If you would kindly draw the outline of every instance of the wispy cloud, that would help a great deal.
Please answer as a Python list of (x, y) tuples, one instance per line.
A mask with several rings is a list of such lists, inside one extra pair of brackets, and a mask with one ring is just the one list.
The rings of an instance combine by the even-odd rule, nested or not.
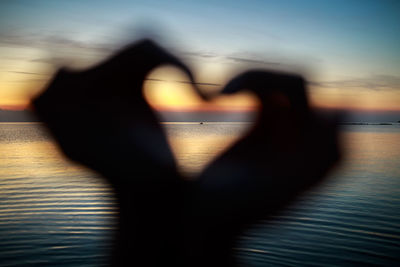
[(193, 83), (189, 81), (175, 81), (173, 82), (188, 84), (192, 84), (206, 86), (221, 86), (221, 84), (211, 83), (201, 82), (197, 82)]
[(236, 62), (246, 63), (255, 64), (265, 65), (270, 66), (274, 66), (281, 65), (281, 63), (265, 60), (256, 59), (240, 57), (229, 56), (225, 58), (227, 59)]
[(5, 81), (8, 83), (30, 83), (35, 82), (33, 83), (40, 82), (44, 82), (48, 81), (48, 79), (42, 78), (36, 78), (34, 79), (25, 79), (11, 80)]
[(108, 43), (92, 42), (85, 42), (78, 40), (77, 40), (70, 38), (54, 35), (52, 36), (48, 36), (42, 39), (43, 43), (54, 45), (71, 48), (82, 49), (86, 50), (87, 49), (94, 50), (98, 52), (111, 52), (115, 50), (115, 44)]
[(30, 34), (13, 33), (10, 31), (0, 31), (0, 42), (1, 44), (12, 45), (21, 45), (26, 46), (30, 44), (31, 46), (37, 43), (37, 36)]
[(325, 88), (333, 88), (337, 89), (348, 88), (354, 88), (367, 89), (376, 91), (389, 90), (400, 90), (400, 76), (390, 75), (384, 75), (373, 75), (368, 77), (347, 79), (345, 80), (330, 81), (324, 82), (309, 82), (310, 85)]
[(31, 72), (19, 71), (7, 71), (7, 73), (23, 74), (28, 75), (47, 75), (49, 74), (35, 72)]
[(3, 44), (17, 46), (25, 46), (33, 48), (53, 49), (55, 50), (59, 48), (78, 49), (89, 49), (94, 51), (105, 52), (111, 52), (115, 50), (116, 46), (113, 42), (106, 43), (94, 42), (86, 42), (72, 38), (46, 32), (42, 33), (24, 32), (18, 32), (14, 33), (9, 31), (0, 31), (0, 44)]
[(182, 53), (183, 56), (187, 56), (194, 57), (210, 59), (210, 58), (214, 58), (218, 57), (218, 55), (214, 53), (208, 52), (186, 52)]
[(162, 82), (170, 82), (186, 84), (194, 84), (204, 86), (221, 86), (221, 84), (211, 83), (201, 82), (197, 82), (193, 83), (189, 81), (173, 80), (175, 81), (166, 80), (162, 79), (149, 78), (145, 79), (149, 81)]

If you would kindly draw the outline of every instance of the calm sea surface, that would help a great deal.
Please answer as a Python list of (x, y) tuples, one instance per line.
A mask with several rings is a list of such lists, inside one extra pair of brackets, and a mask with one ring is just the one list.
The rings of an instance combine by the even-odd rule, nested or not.
[[(342, 131), (346, 153), (344, 161), (323, 185), (305, 195), (284, 213), (267, 222), (261, 221), (242, 236), (236, 250), (244, 266), (328, 266), (361, 265), (398, 266), (400, 262), (400, 125), (361, 125), (344, 127)], [(109, 242), (115, 223), (116, 210), (111, 190), (103, 180), (91, 172), (64, 159), (54, 144), (38, 123), (0, 123), (0, 266), (104, 266), (110, 247)], [(165, 127), (179, 166), (183, 173), (191, 175), (199, 171), (214, 157), (234, 142), (249, 125), (242, 123), (166, 123)]]

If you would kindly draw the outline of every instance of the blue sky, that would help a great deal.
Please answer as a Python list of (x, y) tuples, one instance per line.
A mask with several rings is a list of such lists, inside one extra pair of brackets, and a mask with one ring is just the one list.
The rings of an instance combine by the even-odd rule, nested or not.
[[(53, 59), (53, 65), (73, 63), (80, 65), (90, 64), (102, 58), (113, 49), (140, 36), (142, 32), (152, 30), (156, 36), (160, 36), (165, 46), (179, 49), (180, 56), (191, 62), (203, 82), (224, 82), (233, 69), (242, 67), (273, 68), (304, 71), (311, 82), (311, 91), (317, 102), (327, 103), (332, 99), (330, 106), (337, 105), (337, 98), (345, 107), (357, 99), (362, 102), (355, 108), (396, 107), (396, 101), (400, 101), (400, 16), (400, 1), (394, 1), (177, 1), (49, 1), (32, 1), (1, 1), (0, 6), (0, 57), (8, 57), (8, 63), (0, 64), (0, 71), (28, 72), (39, 71), (43, 74), (51, 73), (52, 66), (33, 66), (27, 62), (38, 62)], [(0, 78), (0, 96), (10, 97), (17, 92), (26, 91), (40, 85), (24, 86), (22, 90), (2, 79), (3, 74)], [(21, 75), (21, 81), (30, 80), (25, 76)], [(372, 103), (372, 98), (381, 103)]]

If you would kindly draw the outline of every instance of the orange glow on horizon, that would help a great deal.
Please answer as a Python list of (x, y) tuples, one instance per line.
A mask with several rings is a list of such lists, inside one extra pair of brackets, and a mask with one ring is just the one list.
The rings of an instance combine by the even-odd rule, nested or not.
[(9, 110), (16, 111), (27, 110), (29, 107), (29, 105), (0, 105), (0, 110)]
[[(183, 112), (249, 112), (257, 110), (259, 103), (258, 99), (254, 95), (247, 93), (243, 93), (227, 96), (220, 96), (209, 102), (203, 101), (195, 91), (184, 74), (172, 68), (159, 68), (150, 74), (144, 84), (144, 96), (151, 106), (156, 110), (160, 111)], [(343, 110), (356, 111), (377, 112), (392, 111), (396, 112), (400, 111), (400, 95), (395, 88), (393, 90), (377, 91), (346, 88), (325, 90), (324, 88), (310, 87), (309, 94), (310, 101), (316, 108)], [(31, 80), (27, 79), (32, 75), (15, 73), (13, 74), (2, 75), (0, 83), (0, 109), (9, 110), (24, 110), (29, 109), (30, 102), (33, 97), (44, 88), (47, 81), (43, 76), (40, 80)], [(210, 86), (202, 85), (203, 89), (216, 92), (224, 85), (211, 84)], [(224, 84), (221, 80), (219, 83)]]
[[(220, 96), (211, 101), (204, 101), (196, 92), (190, 83), (186, 83), (166, 80), (147, 80), (144, 85), (144, 95), (146, 99), (153, 108), (160, 111), (179, 111), (183, 112), (198, 111), (219, 111), (223, 112), (236, 111), (255, 111), (259, 105), (259, 101), (254, 95), (247, 92), (237, 94), (230, 96)], [(218, 88), (211, 88), (215, 92)], [(205, 88), (209, 90), (210, 88)]]
[(346, 95), (334, 94), (321, 94), (317, 93), (313, 94), (310, 94), (310, 101), (312, 105), (321, 108), (334, 109), (338, 109), (358, 111), (400, 111), (400, 95), (393, 92), (369, 92), (364, 94), (352, 92)]

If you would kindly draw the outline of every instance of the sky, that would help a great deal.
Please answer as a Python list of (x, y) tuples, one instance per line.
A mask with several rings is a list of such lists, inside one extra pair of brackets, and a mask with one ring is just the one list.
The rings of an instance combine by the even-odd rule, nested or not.
[[(267, 1), (208, 1), (120, 1), (84, 1), (80, 0), (62, 1), (0, 1), (0, 109), (25, 109), (31, 98), (42, 90), (60, 66), (81, 69), (88, 68), (107, 58), (124, 45), (143, 37), (151, 37), (173, 52), (191, 67), (198, 82), (213, 84), (206, 89), (217, 90), (239, 72), (250, 68), (290, 71), (304, 75), (308, 81), (309, 95), (313, 105), (324, 108), (344, 109), (371, 112), (400, 111), (400, 2), (387, 0), (333, 1)], [(145, 85), (145, 96), (156, 109), (181, 110), (211, 109), (228, 111), (248, 110), (257, 105), (256, 99), (248, 94), (217, 100), (218, 107), (203, 103), (187, 84), (179, 82), (188, 79), (176, 70), (164, 67), (151, 73)]]

